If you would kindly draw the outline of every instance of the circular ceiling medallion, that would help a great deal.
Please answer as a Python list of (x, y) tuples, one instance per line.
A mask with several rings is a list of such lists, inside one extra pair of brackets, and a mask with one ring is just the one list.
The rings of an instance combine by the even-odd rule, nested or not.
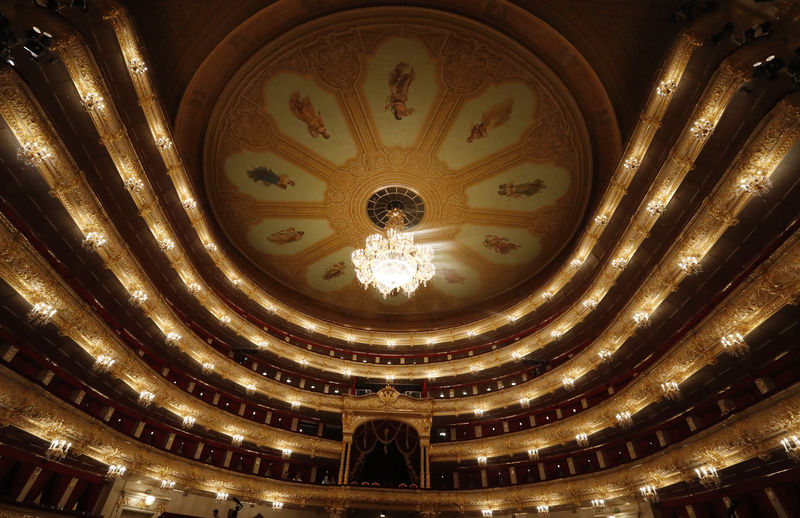
[(391, 186), (380, 189), (372, 194), (368, 200), (366, 209), (369, 218), (378, 228), (385, 228), (389, 218), (389, 212), (394, 209), (402, 209), (404, 216), (406, 229), (411, 229), (419, 224), (423, 217), (425, 210), (425, 205), (420, 195), (411, 189), (400, 186)]
[[(463, 320), (484, 317), (488, 300), (498, 300), (531, 279), (563, 249), (583, 217), (591, 184), (591, 148), (586, 127), (569, 90), (535, 55), (500, 33), (480, 23), (445, 12), (413, 7), (374, 7), (336, 13), (298, 26), (256, 52), (229, 81), (211, 114), (204, 151), (204, 182), (214, 214), (231, 244), (281, 288), (270, 292), (288, 302), (302, 300), (303, 312), (319, 307), (354, 319), (370, 314), (361, 324), (379, 328), (382, 322), (403, 322), (405, 328), (426, 327), (440, 315)], [(395, 204), (401, 204), (417, 242), (434, 246), (436, 276), (412, 298), (382, 296), (358, 285), (349, 255), (386, 222), (386, 211)]]

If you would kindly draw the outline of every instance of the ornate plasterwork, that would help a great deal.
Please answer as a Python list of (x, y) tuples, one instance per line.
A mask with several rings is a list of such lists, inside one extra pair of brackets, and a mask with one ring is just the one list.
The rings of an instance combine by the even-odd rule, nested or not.
[[(797, 137), (796, 99), (792, 98), (778, 105), (765, 122), (759, 137), (739, 158), (712, 199), (707, 202), (708, 212), (713, 218), (701, 217), (684, 234), (690, 240), (682, 246), (690, 246), (702, 251), (707, 250), (724, 229), (735, 221), (735, 215), (750, 198), (735, 191), (736, 176), (751, 167), (763, 167), (771, 172)], [(13, 72), (4, 72), (3, 97), (8, 101), (2, 104), (0, 110), (20, 139), (33, 138), (45, 143), (50, 149), (59, 150), (58, 155), (40, 164), (40, 170), (54, 186), (54, 191), (74, 217), (79, 225), (90, 225), (104, 216), (100, 209), (93, 210), (97, 203), (78, 174), (69, 175), (76, 170), (63, 147), (24, 90)], [(110, 266), (120, 272), (121, 282), (140, 287), (145, 279), (130, 275), (138, 270), (124, 247), (118, 251), (109, 246)], [(547, 375), (539, 380), (487, 396), (481, 396), (481, 404), (503, 406), (522, 397), (528, 397), (527, 391), (546, 381)], [(291, 394), (295, 399), (299, 398), (308, 407), (338, 409), (335, 396), (311, 394), (301, 390), (282, 386), (281, 393)], [(275, 385), (271, 380), (264, 380), (247, 369), (226, 361), (218, 366), (219, 372), (230, 377), (241, 375), (243, 387), (252, 382), (258, 387)], [(661, 268), (658, 277), (649, 281), (657, 290), (642, 289), (642, 293), (650, 297), (668, 293), (668, 286), (678, 282), (682, 278), (678, 273), (666, 275), (667, 271)], [(434, 414), (461, 413), (470, 412), (475, 404), (474, 400), (467, 402), (448, 400), (434, 402)], [(573, 358), (569, 368), (574, 369), (582, 357), (583, 370), (594, 365), (593, 354)], [(148, 309), (156, 316), (155, 322), (168, 322), (168, 317), (156, 309)], [(198, 361), (207, 359), (203, 351), (193, 351)], [(146, 310), (161, 302), (156, 299), (148, 301)], [(413, 365), (394, 368), (416, 372)], [(630, 323), (622, 325), (621, 330), (631, 332)], [(495, 353), (492, 361), (502, 362), (503, 358)], [(615, 348), (620, 342), (611, 334)], [(677, 247), (673, 254), (680, 252), (681, 248)]]
[(386, 386), (376, 393), (363, 396), (344, 396), (342, 403), (342, 415), (343, 431), (344, 435), (351, 434), (362, 424), (369, 421), (382, 419), (400, 421), (410, 425), (416, 430), (422, 443), (427, 444), (432, 421), (432, 400), (413, 398), (400, 393), (391, 386)]
[[(372, 332), (364, 333), (316, 320), (293, 309), (277, 303), (253, 284), (247, 281), (224, 255), (211, 253), (213, 262), (233, 280), (243, 280), (241, 287), (243, 293), (269, 311), (297, 325), (306, 326), (312, 322), (320, 332), (344, 340), (351, 336), (356, 340), (372, 344), (381, 344), (396, 335)], [(637, 128), (628, 150), (635, 150), (637, 156), (642, 157), (672, 97), (657, 96), (655, 87), (645, 110), (647, 116)], [(668, 58), (664, 69), (663, 80), (678, 85), (689, 58), (700, 40), (693, 31), (688, 31), (679, 37)], [(168, 126), (159, 105), (148, 101), (155, 98), (155, 93), (147, 75), (132, 74), (131, 78), (141, 99), (148, 99), (147, 103), (142, 103), (151, 130), (155, 136)], [(129, 20), (122, 9), (115, 2), (106, 2), (115, 8), (109, 15), (127, 62), (138, 58), (138, 43)], [(635, 174), (636, 169), (629, 170), (620, 166), (611, 184), (613, 188), (609, 190), (598, 208), (597, 214), (611, 214), (624, 193), (624, 187)], [(177, 154), (174, 150), (164, 150), (162, 156), (170, 169), (174, 168), (175, 174), (170, 175), (182, 199), (193, 198), (190, 181), (181, 167)], [(497, 328), (507, 324), (509, 320), (501, 315), (474, 324), (445, 331), (445, 335), (453, 339), (465, 337), (468, 331), (482, 331)], [(186, 211), (204, 242), (211, 240), (212, 236), (202, 214), (193, 208)], [(525, 301), (510, 309), (509, 313), (519, 317), (536, 309), (541, 303), (540, 292), (533, 294)], [(598, 227), (590, 227), (579, 246), (575, 256), (586, 256), (599, 238)], [(417, 344), (426, 342), (426, 335), (398, 333), (396, 344)], [(557, 289), (566, 284), (575, 272), (564, 271), (540, 291)]]
[(345, 508), (369, 506), (375, 504), (391, 507), (435, 511), (475, 511), (485, 508), (514, 510), (533, 507), (545, 501), (552, 505), (585, 503), (594, 498), (613, 498), (633, 495), (638, 486), (651, 483), (661, 487), (693, 479), (692, 467), (713, 460), (719, 470), (779, 448), (780, 435), (797, 427), (800, 413), (800, 398), (796, 387), (782, 392), (744, 412), (699, 434), (688, 444), (678, 443), (631, 466), (624, 466), (589, 475), (528, 485), (505, 487), (502, 492), (491, 489), (468, 491), (398, 490), (298, 484), (248, 475), (213, 467), (163, 452), (149, 446), (134, 443), (126, 436), (84, 415), (80, 411), (55, 398), (39, 387), (2, 368), (6, 372), (0, 378), (0, 424), (13, 426), (46, 439), (46, 424), (53, 422), (62, 422), (61, 433), (72, 442), (75, 451), (104, 463), (125, 464), (130, 473), (155, 478), (169, 478), (188, 488), (212, 492), (223, 488), (232, 495), (246, 496), (248, 500), (267, 502), (279, 501), (294, 505)]

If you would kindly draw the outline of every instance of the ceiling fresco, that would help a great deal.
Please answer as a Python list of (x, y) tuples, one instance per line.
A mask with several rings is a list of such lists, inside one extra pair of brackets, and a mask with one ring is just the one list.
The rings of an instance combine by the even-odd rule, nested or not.
[[(368, 306), (370, 311), (392, 315), (467, 310), (524, 282), (553, 260), (574, 233), (584, 213), (591, 183), (591, 156), (586, 129), (573, 100), (561, 83), (537, 58), (492, 29), (454, 15), (419, 8), (376, 8), (336, 14), (301, 26), (256, 53), (231, 80), (215, 108), (206, 136), (204, 174), (207, 194), (217, 220), (233, 246), (259, 268), (287, 288), (324, 303), (354, 311)], [(432, 282), (409, 299), (402, 295), (386, 299), (357, 285), (349, 254), (377, 229), (367, 216), (366, 203), (372, 193), (388, 185), (410, 188), (423, 198), (426, 212), (414, 230), (416, 241), (435, 246), (437, 272)]]

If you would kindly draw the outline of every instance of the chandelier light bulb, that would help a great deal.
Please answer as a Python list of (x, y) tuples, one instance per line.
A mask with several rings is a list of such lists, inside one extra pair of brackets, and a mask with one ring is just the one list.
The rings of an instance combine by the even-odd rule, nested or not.
[(138, 404), (144, 407), (149, 406), (154, 400), (155, 395), (151, 391), (144, 390), (139, 393)]
[(639, 487), (640, 494), (646, 502), (651, 503), (656, 503), (660, 500), (655, 486), (651, 484)]
[(395, 208), (390, 210), (385, 234), (375, 234), (366, 238), (365, 247), (354, 251), (351, 256), (359, 282), (367, 289), (374, 286), (385, 299), (388, 295), (403, 293), (409, 298), (419, 286), (425, 286), (434, 276), (435, 268), (432, 262), (434, 254), (433, 248), (427, 245), (414, 244), (413, 235), (403, 231), (405, 227), (405, 216), (402, 209)]
[(630, 412), (625, 411), (617, 414), (616, 415), (617, 422), (620, 427), (625, 428), (629, 428), (632, 424), (632, 417)]
[(89, 231), (85, 236), (83, 243), (85, 250), (93, 251), (102, 246), (107, 242), (105, 235), (103, 233), (95, 231)]
[(682, 258), (681, 259), (678, 265), (679, 269), (689, 275), (698, 274), (701, 270), (698, 257), (692, 256), (687, 256)]
[(659, 85), (656, 90), (657, 94), (662, 97), (667, 97), (673, 93), (677, 85), (676, 85), (675, 81), (661, 81)]
[(91, 111), (95, 110), (99, 111), (105, 108), (104, 98), (96, 93), (92, 92), (85, 95), (82, 100), (82, 103), (86, 109), (86, 110)]
[(665, 208), (665, 203), (661, 200), (651, 200), (646, 207), (647, 212), (653, 215), (658, 215), (662, 214)]
[(106, 479), (115, 479), (124, 476), (126, 470), (126, 466), (115, 464), (110, 465), (106, 474)]
[(57, 311), (54, 307), (49, 304), (37, 301), (27, 315), (27, 318), (30, 323), (36, 325), (44, 325), (48, 323), (56, 313)]
[(694, 469), (697, 475), (700, 483), (703, 487), (708, 488), (718, 487), (720, 484), (720, 478), (715, 467), (706, 465)]
[(17, 158), (27, 165), (30, 166), (37, 166), (45, 160), (51, 158), (53, 155), (48, 149), (36, 142), (25, 142), (17, 149)]
[(772, 183), (765, 170), (757, 169), (742, 177), (739, 182), (739, 189), (743, 192), (753, 195), (763, 195), (771, 189)]
[(749, 351), (749, 347), (740, 333), (734, 332), (721, 337), (720, 341), (726, 351), (732, 356), (737, 358), (745, 356)]
[(800, 463), (800, 438), (795, 435), (782, 438), (780, 442), (784, 449), (787, 455), (793, 462)]
[(673, 382), (666, 382), (661, 384), (661, 387), (663, 394), (667, 399), (674, 400), (678, 398), (680, 393), (679, 388), (677, 383)]
[(633, 314), (633, 320), (637, 327), (642, 327), (646, 326), (649, 322), (649, 315), (646, 311), (641, 311)]
[(72, 445), (71, 443), (63, 439), (56, 439), (52, 440), (45, 455), (47, 459), (57, 461), (63, 460), (66, 456), (68, 452)]

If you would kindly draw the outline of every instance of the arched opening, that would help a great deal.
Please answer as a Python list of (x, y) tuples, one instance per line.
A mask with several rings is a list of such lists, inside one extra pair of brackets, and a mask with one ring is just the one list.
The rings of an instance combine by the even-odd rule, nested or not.
[(418, 432), (412, 427), (405, 423), (389, 420), (375, 420), (360, 425), (353, 433), (352, 451), (350, 469), (351, 484), (364, 486), (392, 488), (403, 487), (418, 487), (420, 482), (420, 444)]

